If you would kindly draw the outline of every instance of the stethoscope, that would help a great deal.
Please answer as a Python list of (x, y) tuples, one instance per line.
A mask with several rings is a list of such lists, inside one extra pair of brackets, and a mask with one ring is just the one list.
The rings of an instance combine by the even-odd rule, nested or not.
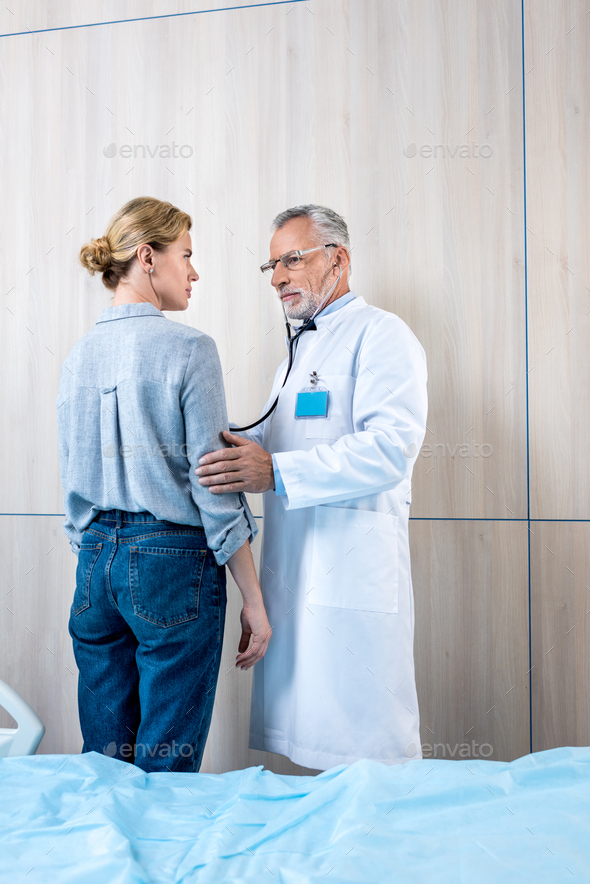
[(252, 429), (262, 423), (273, 413), (277, 406), (281, 392), (286, 383), (292, 368), (297, 344), (302, 335), (309, 330), (314, 322), (315, 318), (323, 308), (339, 282), (342, 274), (342, 268), (339, 266), (339, 275), (336, 281), (311, 317), (306, 321), (304, 325), (297, 329), (295, 335), (292, 334), (292, 327), (287, 317), (283, 303), (283, 310), (287, 332), (288, 339), (289, 353), (288, 364), (286, 374), (278, 394), (271, 408), (257, 421), (247, 426), (243, 427), (231, 428), (231, 432), (240, 432)]

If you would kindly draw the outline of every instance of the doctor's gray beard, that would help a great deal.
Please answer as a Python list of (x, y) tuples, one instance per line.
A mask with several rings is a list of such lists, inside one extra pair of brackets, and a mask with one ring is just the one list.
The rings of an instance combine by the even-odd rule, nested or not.
[(305, 320), (309, 319), (321, 301), (321, 297), (318, 301), (316, 294), (309, 290), (300, 290), (300, 300), (296, 306), (287, 304), (284, 309), (289, 320)]
[(299, 290), (300, 296), (300, 300), (297, 305), (286, 305), (284, 309), (289, 320), (308, 320), (313, 314), (319, 305), (320, 305), (330, 289), (330, 283), (322, 285), (320, 292), (317, 294), (310, 290)]

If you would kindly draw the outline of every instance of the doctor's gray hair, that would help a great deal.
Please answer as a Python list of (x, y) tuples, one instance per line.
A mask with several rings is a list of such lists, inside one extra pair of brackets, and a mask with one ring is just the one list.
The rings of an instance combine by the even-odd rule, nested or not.
[(309, 218), (312, 222), (312, 236), (315, 242), (319, 245), (330, 242), (350, 250), (350, 242), (348, 228), (344, 218), (328, 207), (314, 204), (306, 204), (284, 210), (277, 215), (272, 222), (271, 229), (274, 232), (281, 228), (290, 221), (296, 218)]

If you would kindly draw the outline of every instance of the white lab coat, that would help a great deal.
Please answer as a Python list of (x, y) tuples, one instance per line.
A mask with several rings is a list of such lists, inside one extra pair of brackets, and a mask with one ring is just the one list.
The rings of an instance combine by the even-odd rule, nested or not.
[[(427, 408), (425, 352), (408, 326), (397, 316), (367, 304), (360, 296), (333, 313), (316, 317), (317, 331), (308, 331), (300, 338), (293, 368), (273, 416), (246, 435), (276, 457), (287, 495), (265, 492), (260, 580), (273, 635), (264, 658), (254, 668), (249, 747), (285, 755), (300, 765), (321, 769), (366, 758), (391, 764), (421, 758), (418, 709), (413, 660), (414, 611), (408, 540), (408, 522), (412, 469), (424, 438)], [(328, 419), (294, 419), (297, 393), (308, 386), (314, 369), (329, 392)], [(266, 409), (272, 404), (285, 375), (286, 361), (279, 367)]]

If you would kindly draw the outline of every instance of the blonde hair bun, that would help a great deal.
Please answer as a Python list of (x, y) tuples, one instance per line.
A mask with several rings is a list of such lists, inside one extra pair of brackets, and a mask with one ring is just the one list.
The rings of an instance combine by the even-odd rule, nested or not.
[(80, 259), (82, 263), (92, 275), (97, 272), (103, 272), (111, 266), (113, 258), (112, 252), (107, 238), (104, 236), (96, 239), (92, 239), (89, 243), (82, 247), (80, 254)]

